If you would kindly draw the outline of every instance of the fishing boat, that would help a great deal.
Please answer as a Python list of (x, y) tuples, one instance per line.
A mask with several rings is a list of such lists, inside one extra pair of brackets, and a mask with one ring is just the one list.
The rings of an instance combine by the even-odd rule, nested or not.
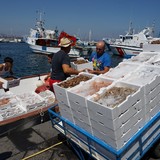
[[(42, 20), (42, 13), (40, 13), (40, 17), (39, 20), (37, 20), (36, 24), (36, 28), (34, 29), (31, 28), (30, 30), (30, 34), (25, 39), (25, 41), (29, 46), (33, 52), (37, 53), (46, 54), (50, 54), (58, 52), (60, 49), (59, 45), (58, 47), (58, 42), (59, 32), (57, 28), (54, 30), (45, 29), (44, 24), (44, 20)], [(80, 55), (80, 51), (77, 49), (73, 47), (72, 47), (70, 52), (69, 55), (69, 56), (74, 58), (75, 57), (79, 57)]]
[(154, 31), (154, 26), (150, 27), (146, 27), (141, 31), (138, 33), (134, 33), (134, 30), (131, 23), (129, 27), (129, 29), (126, 35), (121, 35), (120, 34), (119, 39), (112, 40), (114, 39), (103, 39), (106, 43), (106, 44), (113, 53), (113, 54), (121, 56), (126, 58), (130, 58), (132, 56), (138, 55), (139, 53), (143, 51), (143, 47), (144, 45), (152, 43), (152, 41), (158, 40), (160, 38), (155, 38), (153, 37)]
[[(35, 75), (24, 77), (20, 79), (20, 83), (9, 88), (9, 91), (6, 92), (2, 89), (0, 89), (0, 137), (6, 135), (12, 131), (23, 130), (38, 124), (45, 122), (49, 120), (48, 111), (47, 113), (48, 108), (54, 104), (55, 102), (55, 98), (54, 93), (48, 90), (42, 92), (38, 94), (35, 91), (37, 87), (41, 85), (43, 81), (47, 74), (43, 74), (41, 75)], [(16, 84), (18, 83), (14, 83), (12, 84)]]

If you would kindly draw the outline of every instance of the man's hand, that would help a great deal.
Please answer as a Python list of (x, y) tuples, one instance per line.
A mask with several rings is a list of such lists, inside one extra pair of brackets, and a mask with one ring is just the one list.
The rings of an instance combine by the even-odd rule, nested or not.
[(2, 86), (3, 84), (4, 83), (0, 81), (0, 88), (4, 88)]

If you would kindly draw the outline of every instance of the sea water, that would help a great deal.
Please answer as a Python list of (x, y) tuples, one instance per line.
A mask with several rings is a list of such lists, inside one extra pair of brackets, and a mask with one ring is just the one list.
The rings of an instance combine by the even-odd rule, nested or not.
[[(50, 72), (51, 64), (48, 63), (48, 60), (46, 55), (33, 53), (31, 49), (29, 48), (28, 44), (24, 43), (16, 43), (12, 42), (14, 43), (0, 43), (0, 63), (3, 63), (4, 58), (8, 56), (12, 58), (13, 58), (14, 62), (13, 67), (13, 71), (15, 76), (20, 77), (35, 75), (37, 75)], [(112, 64), (111, 62), (111, 67), (114, 67), (118, 65), (123, 59), (122, 57), (112, 55), (112, 54), (110, 51), (109, 53), (111, 56)]]
[(44, 73), (46, 73), (50, 71), (50, 64), (48, 63), (47, 56), (45, 55), (33, 53), (29, 47), (26, 43), (0, 43), (0, 63), (3, 63), (4, 58), (8, 56), (12, 58), (13, 58), (14, 62), (13, 65), (13, 69), (14, 75), (20, 77), (34, 75)]

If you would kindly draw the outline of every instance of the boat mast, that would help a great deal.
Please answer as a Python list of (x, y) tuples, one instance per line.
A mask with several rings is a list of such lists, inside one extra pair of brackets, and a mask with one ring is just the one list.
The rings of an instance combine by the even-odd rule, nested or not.
[(133, 31), (132, 22), (130, 21), (128, 33), (128, 35), (133, 35)]
[[(44, 20), (42, 20), (42, 12), (37, 11), (37, 12), (39, 15), (39, 19), (40, 20), (36, 19), (37, 23), (36, 24), (36, 28), (40, 31), (44, 31)], [(44, 12), (43, 14), (45, 14)]]
[(89, 42), (91, 42), (91, 35), (92, 33), (90, 29), (89, 34)]

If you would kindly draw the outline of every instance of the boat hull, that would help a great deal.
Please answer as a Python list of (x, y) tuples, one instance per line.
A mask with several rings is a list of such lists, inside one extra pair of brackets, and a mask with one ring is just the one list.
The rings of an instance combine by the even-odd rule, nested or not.
[(12, 133), (15, 132), (22, 131), (26, 129), (30, 128), (34, 126), (48, 121), (49, 120), (48, 107), (47, 107), (45, 112), (43, 112), (43, 116), (40, 115), (40, 113), (32, 113), (27, 115), (27, 114), (24, 115), (20, 117), (16, 117), (12, 119), (11, 119), (8, 121), (4, 121), (4, 122), (0, 124), (0, 137), (7, 136), (7, 135)]
[(126, 46), (114, 45), (110, 45), (111, 52), (116, 55), (118, 55), (125, 58), (130, 58), (130, 57), (138, 55), (139, 53), (143, 51), (143, 49), (139, 47), (134, 47)]
[[(61, 49), (58, 47), (50, 47), (37, 45), (29, 44), (30, 49), (31, 47), (32, 52), (37, 53), (49, 55), (47, 54), (53, 54), (59, 51)], [(78, 57), (76, 58), (80, 57), (80, 55), (79, 51), (78, 51), (75, 49), (71, 49), (70, 53), (69, 54), (69, 55), (71, 58), (74, 57), (72, 58), (76, 57), (74, 58)]]

